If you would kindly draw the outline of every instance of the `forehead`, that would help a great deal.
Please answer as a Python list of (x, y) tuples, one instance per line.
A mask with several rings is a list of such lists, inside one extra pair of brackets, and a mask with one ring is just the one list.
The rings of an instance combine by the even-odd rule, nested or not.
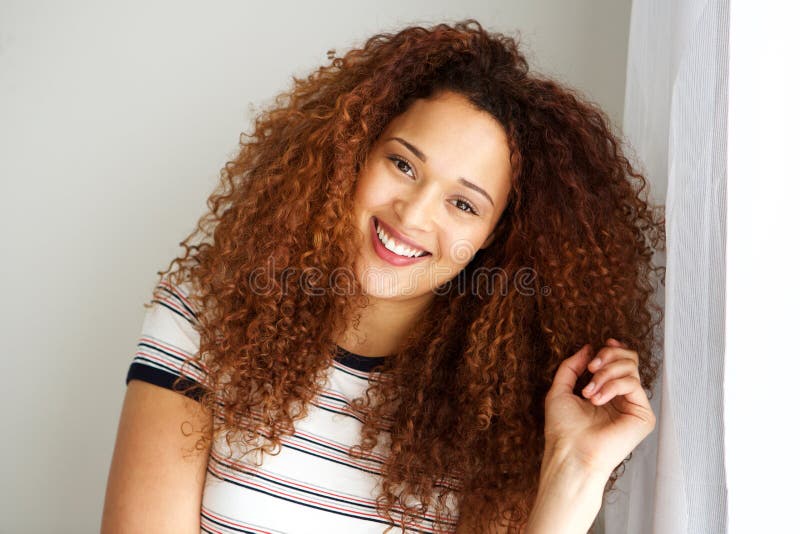
[(381, 141), (387, 143), (393, 137), (400, 137), (417, 147), (426, 156), (424, 164), (444, 176), (455, 179), (464, 177), (494, 191), (497, 196), (504, 196), (510, 186), (511, 169), (509, 148), (504, 128), (491, 114), (476, 107), (464, 96), (446, 91), (431, 98), (415, 100), (406, 111), (393, 119), (381, 134)]
[(391, 121), (384, 131), (382, 137), (387, 137), (389, 133), (404, 131), (418, 135), (420, 141), (424, 140), (432, 144), (457, 143), (461, 145), (471, 145), (475, 148), (485, 147), (509, 157), (509, 151), (504, 128), (494, 117), (487, 112), (478, 108), (464, 96), (453, 92), (442, 92), (430, 98), (414, 100), (406, 110)]

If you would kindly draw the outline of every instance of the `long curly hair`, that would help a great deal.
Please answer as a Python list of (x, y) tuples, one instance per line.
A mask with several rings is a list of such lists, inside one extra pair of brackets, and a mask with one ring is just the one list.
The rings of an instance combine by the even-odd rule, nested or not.
[[(367, 391), (351, 405), (363, 414), (362, 441), (349, 451), (357, 457), (376, 447), (381, 431), (390, 437), (377, 506), (380, 514), (405, 530), (418, 514), (433, 511), (447, 524), (446, 496), (457, 499), (459, 525), (469, 532), (481, 532), (491, 521), (507, 523), (510, 532), (518, 532), (533, 506), (543, 450), (544, 400), (558, 364), (588, 342), (599, 348), (608, 337), (615, 337), (639, 353), (641, 381), (650, 395), (660, 364), (656, 349), (662, 312), (653, 298), (664, 271), (653, 263), (654, 252), (665, 247), (663, 212), (647, 203), (648, 184), (622, 152), (622, 142), (611, 132), (606, 114), (575, 91), (547, 77), (531, 72), (515, 38), (489, 32), (474, 20), (377, 34), (342, 56), (330, 53), (331, 62), (300, 80), (256, 116), (251, 132), (241, 135), (238, 154), (222, 168), (220, 184), (208, 200), (208, 211), (181, 245), (185, 250), (158, 275), (191, 287), (202, 341), (193, 360), (207, 371), (200, 403), (215, 414), (212, 428), (203, 429), (200, 442), (224, 433), (227, 439), (274, 454), (317, 393), (335, 352), (335, 335), (357, 318), (366, 301), (354, 272), (361, 239), (352, 210), (356, 180), (371, 146), (388, 123), (414, 101), (447, 89), (465, 96), (477, 107), (491, 114), (505, 129), (511, 153), (512, 187), (492, 244), (479, 252), (459, 275), (467, 279), (479, 272), (527, 273), (525, 284), (510, 283), (504, 291), (480, 282), (469, 291), (441, 288), (402, 346), (371, 374)], [(330, 291), (330, 281), (345, 276), (349, 291)], [(605, 490), (611, 490), (624, 462), (613, 473)]]

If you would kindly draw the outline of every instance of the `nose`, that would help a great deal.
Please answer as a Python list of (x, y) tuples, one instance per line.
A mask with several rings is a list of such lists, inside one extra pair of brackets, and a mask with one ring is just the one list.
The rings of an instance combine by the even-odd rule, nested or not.
[(430, 182), (412, 189), (396, 199), (393, 206), (397, 216), (403, 227), (409, 230), (417, 230), (421, 232), (431, 231), (434, 227), (438, 216), (437, 211), (439, 207), (441, 194), (434, 184)]

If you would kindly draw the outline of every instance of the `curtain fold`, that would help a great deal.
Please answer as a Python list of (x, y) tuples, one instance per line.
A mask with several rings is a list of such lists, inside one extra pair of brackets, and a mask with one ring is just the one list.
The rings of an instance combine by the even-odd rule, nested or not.
[(664, 294), (664, 365), (652, 401), (658, 420), (657, 429), (638, 446), (614, 492), (604, 502), (601, 525), (607, 534), (710, 534), (726, 532), (727, 495), (723, 453), (723, 387), (724, 353), (726, 179), (729, 0), (632, 1), (623, 132), (635, 159), (653, 184), (652, 202), (665, 203), (667, 228), (666, 283)]

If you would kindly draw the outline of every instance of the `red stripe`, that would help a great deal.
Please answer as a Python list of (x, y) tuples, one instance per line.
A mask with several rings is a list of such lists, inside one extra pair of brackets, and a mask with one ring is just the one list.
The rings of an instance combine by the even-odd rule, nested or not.
[[(360, 413), (353, 410), (348, 404), (346, 408), (339, 407), (330, 403), (326, 403), (318, 397), (317, 399), (312, 399), (311, 404), (320, 407), (328, 408), (339, 414), (346, 415), (350, 415), (363, 424), (364, 424), (366, 419)], [(391, 430), (391, 427), (384, 423), (385, 424), (378, 424), (376, 428), (387, 432)]]
[(196, 311), (189, 301), (185, 293), (178, 287), (165, 280), (159, 283), (159, 287), (164, 287), (175, 292), (177, 295), (181, 302), (185, 303), (186, 308), (196, 315)]
[(286, 443), (290, 443), (296, 448), (313, 453), (319, 456), (323, 456), (332, 460), (335, 460), (350, 467), (359, 468), (370, 471), (380, 471), (374, 466), (362, 463), (358, 463), (349, 457), (345, 456), (337, 456), (327, 453), (323, 450), (315, 449), (305, 446), (301, 442), (299, 443), (293, 440), (287, 440)]
[(376, 514), (368, 514), (358, 511), (348, 510), (344, 508), (327, 505), (326, 504), (280, 491), (231, 474), (211, 469), (221, 476), (225, 476), (249, 486), (259, 488), (269, 493), (278, 494), (297, 501), (302, 501), (319, 507), (325, 509), (335, 510), (353, 515), (360, 515), (364, 517), (370, 517), (380, 519)]
[(184, 360), (192, 360), (192, 362), (198, 366), (206, 373), (207, 368), (203, 362), (194, 359), (194, 355), (180, 350), (171, 345), (168, 345), (158, 339), (147, 336), (142, 336), (139, 340), (140, 342), (144, 341), (160, 348), (164, 351), (177, 357)]
[[(349, 454), (349, 447), (326, 439), (318, 435), (306, 433), (300, 430), (296, 430), (295, 434), (310, 440), (313, 442), (318, 442), (335, 448), (339, 450), (344, 454)], [(385, 463), (387, 456), (370, 451), (361, 451), (365, 456), (378, 462)]]
[(153, 342), (151, 343), (160, 347), (158, 348), (163, 348), (166, 352), (170, 352), (179, 356), (183, 357), (183, 359), (188, 359), (193, 357), (193, 355), (183, 351), (175, 346), (167, 344), (159, 339), (144, 335), (139, 340), (147, 340)]
[[(211, 456), (221, 465), (235, 471), (241, 471), (281, 482), (292, 487), (305, 489), (312, 492), (333, 498), (337, 498), (374, 507), (375, 502), (352, 496), (340, 494), (324, 490), (320, 488), (303, 484), (296, 481), (287, 480), (268, 472), (250, 467), (244, 464), (236, 463), (228, 463), (225, 459), (220, 457), (215, 451), (211, 451)], [(323, 507), (348, 513), (359, 514), (368, 517), (382, 519), (378, 514), (371, 514), (358, 510), (349, 510), (326, 504), (290, 494), (281, 492), (258, 483), (254, 481), (245, 479), (228, 474), (232, 478), (240, 482), (267, 490)], [(436, 516), (429, 514), (423, 514), (422, 517), (432, 522)], [(397, 513), (401, 512), (400, 508), (394, 507), (393, 511)], [(218, 473), (222, 473), (222, 471), (214, 470)]]
[(229, 526), (248, 529), (261, 534), (274, 534), (270, 531), (266, 530), (255, 527), (251, 525), (247, 525), (240, 523), (238, 523), (226, 517), (224, 518), (217, 515), (212, 512), (204, 506), (200, 507), (202, 512), (216, 520)]
[[(294, 447), (301, 449), (301, 452), (308, 451), (308, 454), (314, 454), (318, 453), (321, 455), (353, 468), (358, 468), (373, 472), (380, 469), (373, 465), (361, 462), (359, 463), (350, 456), (346, 448), (338, 448), (341, 452), (341, 456), (336, 456), (332, 453), (320, 448), (314, 448), (304, 444), (301, 440), (295, 439), (293, 435), (286, 435), (281, 437), (281, 444), (290, 444)], [(258, 425), (253, 425), (250, 419), (244, 418), (243, 423), (250, 423), (251, 428), (258, 428)], [(217, 415), (216, 421), (220, 423), (224, 423), (224, 419)], [(266, 433), (258, 430), (258, 434), (262, 437), (267, 437)], [(379, 456), (375, 461), (381, 464), (384, 463)], [(302, 434), (302, 432), (296, 430), (294, 434)], [(309, 438), (313, 441), (314, 438)]]
[(226, 534), (221, 531), (217, 530), (210, 526), (209, 525), (208, 521), (201, 518), (201, 527), (208, 531), (212, 532), (214, 534)]
[(154, 297), (152, 302), (157, 302), (165, 304), (177, 314), (188, 322), (190, 323), (194, 323), (195, 319), (182, 311), (182, 308), (179, 303), (175, 303), (172, 299), (166, 299), (162, 297)]
[(294, 487), (301, 488), (326, 496), (333, 498), (339, 498), (356, 502), (369, 506), (374, 505), (374, 502), (347, 495), (340, 494), (328, 491), (298, 482), (282, 478), (271, 473), (252, 468), (246, 465), (238, 463), (230, 463), (212, 451), (212, 457), (222, 465), (231, 469), (238, 471), (243, 471), (251, 474), (264, 476), (269, 479), (278, 481)]

